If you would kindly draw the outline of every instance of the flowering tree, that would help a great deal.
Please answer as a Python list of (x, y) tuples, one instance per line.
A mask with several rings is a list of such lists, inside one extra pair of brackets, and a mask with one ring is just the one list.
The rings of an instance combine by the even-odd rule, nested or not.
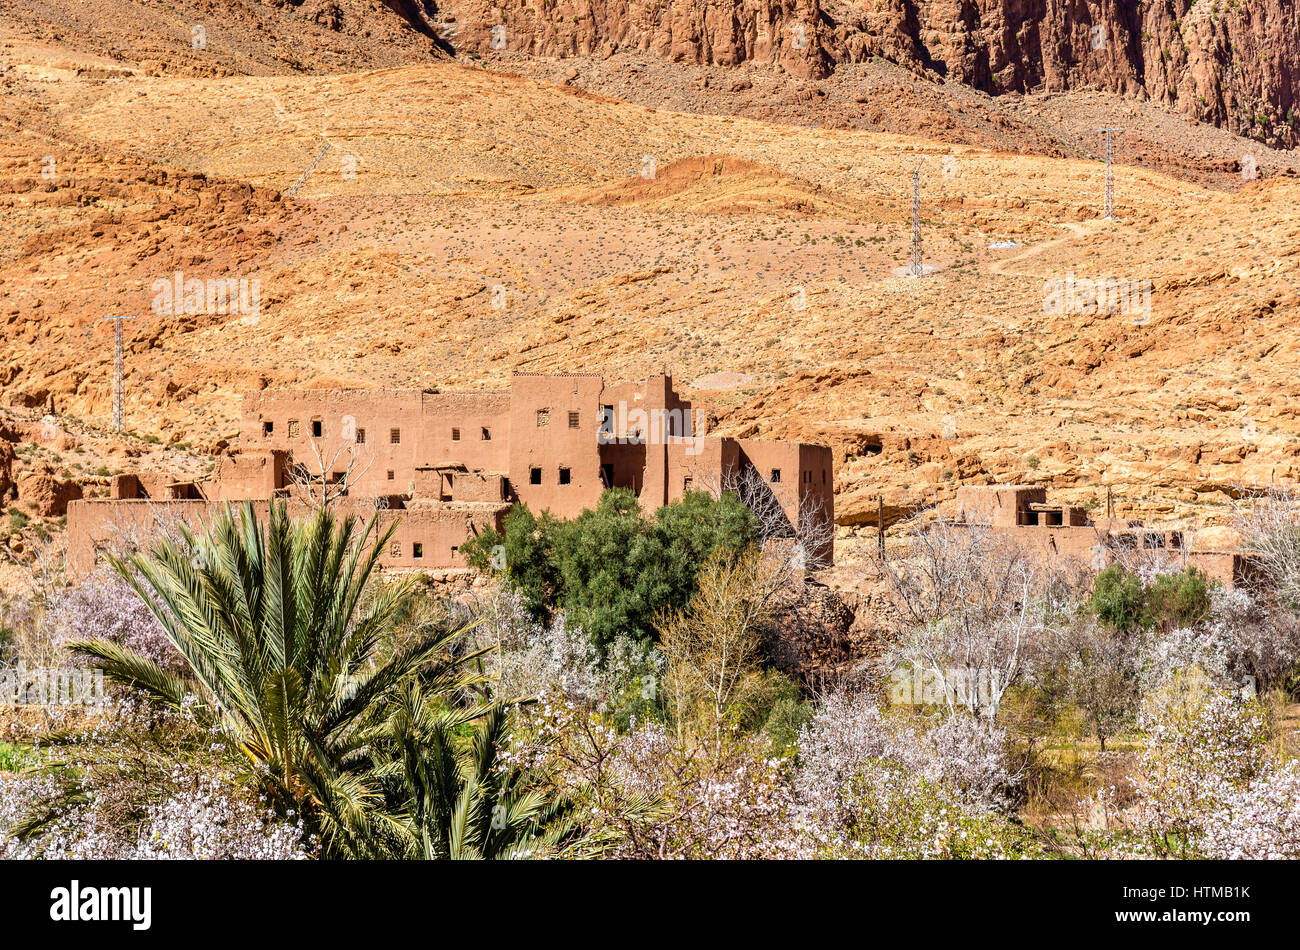
[(470, 631), (466, 644), (473, 652), (483, 652), (485, 668), (494, 696), (505, 703), (533, 697), (547, 691), (605, 711), (637, 697), (650, 701), (656, 697), (656, 674), (663, 657), (651, 646), (626, 636), (614, 638), (602, 663), (594, 643), (582, 628), (568, 624), (566, 612), (558, 610), (547, 624), (533, 619), (523, 591), (503, 577), (490, 593), (454, 604), (454, 623)]
[(1300, 766), (1293, 762), (1267, 771), (1244, 788), (1224, 796), (1219, 808), (1210, 814), (1204, 825), (1201, 848), (1206, 858), (1225, 859), (1300, 859)]
[(961, 713), (935, 722), (905, 715), (885, 716), (867, 694), (835, 693), (826, 698), (799, 739), (799, 768), (793, 780), (802, 823), (819, 847), (834, 855), (887, 856), (877, 851), (872, 831), (896, 805), (935, 810), (900, 818), (911, 830), (896, 825), (885, 837), (898, 833), (911, 842), (903, 850), (920, 850), (919, 830), (963, 816), (995, 815), (1007, 810), (1018, 776), (1007, 765), (1004, 733)]
[(925, 528), (916, 522), (910, 531), (910, 555), (881, 562), (895, 601), (907, 622), (894, 658), (897, 664), (923, 669), (939, 684), (949, 711), (961, 708), (976, 718), (995, 719), (1005, 693), (1022, 674), (1026, 657), (1037, 645), (1042, 629), (1042, 599), (1051, 586), (1042, 565), (1024, 550), (991, 533), (940, 521)]
[(316, 847), (296, 817), (278, 818), (267, 805), (239, 788), (235, 777), (242, 755), (230, 748), (219, 730), (202, 726), (195, 717), (193, 699), (174, 712), (159, 712), (135, 701), (116, 703), (85, 728), (62, 732), (59, 743), (43, 750), (41, 765), (21, 775), (0, 775), (0, 858), (99, 859), (285, 859), (310, 857)]
[(1296, 805), (1300, 779), (1294, 763), (1280, 764), (1269, 754), (1267, 726), (1261, 709), (1192, 677), (1187, 682), (1177, 678), (1162, 689), (1139, 721), (1147, 739), (1131, 779), (1131, 792), (1108, 786), (1085, 805), (1100, 815), (1105, 835), (1090, 835), (1086, 850), (1102, 856), (1143, 856), (1188, 858), (1276, 857), (1300, 855), (1300, 807)]
[(573, 821), (584, 829), (585, 847), (612, 857), (628, 859), (722, 858), (726, 859), (808, 857), (805, 839), (797, 833), (787, 762), (772, 756), (768, 739), (729, 729), (706, 743), (678, 734), (659, 723), (636, 723), (621, 733), (604, 718), (560, 697), (543, 696), (535, 706), (520, 712), (528, 717), (529, 727), (503, 756), (506, 761), (548, 775), (556, 796), (573, 802)]
[(60, 593), (55, 600), (50, 616), (56, 644), (62, 645), (75, 640), (102, 639), (134, 651), (173, 673), (182, 673), (186, 667), (183, 659), (150, 609), (125, 580), (105, 568), (101, 568), (79, 583)]

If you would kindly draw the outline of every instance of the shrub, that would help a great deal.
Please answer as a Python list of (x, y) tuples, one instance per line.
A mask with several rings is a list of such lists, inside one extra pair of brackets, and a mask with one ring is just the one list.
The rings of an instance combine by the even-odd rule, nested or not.
[(1145, 590), (1145, 610), (1143, 616), (1143, 625), (1147, 628), (1166, 630), (1178, 627), (1192, 627), (1206, 618), (1210, 607), (1210, 584), (1208, 578), (1200, 571), (1193, 567), (1181, 572), (1158, 575)]
[(72, 640), (103, 639), (138, 653), (170, 672), (180, 673), (186, 670), (185, 662), (148, 606), (123, 578), (105, 569), (100, 569), (83, 581), (57, 594), (49, 616), (55, 642), (61, 645)]
[(1210, 606), (1210, 582), (1204, 574), (1194, 567), (1178, 572), (1158, 575), (1147, 585), (1137, 573), (1126, 572), (1121, 565), (1113, 564), (1099, 573), (1090, 602), (1092, 609), (1103, 622), (1118, 632), (1130, 632), (1139, 629), (1167, 631), (1179, 627), (1191, 627), (1208, 617)]
[(906, 859), (995, 859), (1033, 856), (1038, 850), (1031, 835), (1001, 815), (974, 810), (950, 787), (913, 772), (897, 763), (883, 762), (862, 768), (845, 787), (846, 831), (843, 839), (821, 850), (820, 856), (836, 858)]
[(1141, 624), (1143, 601), (1141, 579), (1135, 574), (1129, 574), (1118, 564), (1112, 564), (1098, 574), (1090, 603), (1099, 618), (1113, 629), (1122, 632), (1134, 630)]
[(636, 496), (625, 488), (605, 491), (597, 508), (585, 511), (573, 521), (559, 521), (545, 512), (536, 517), (524, 505), (516, 505), (505, 520), (504, 532), (485, 531), (461, 548), (471, 565), (483, 571), (499, 568), (522, 593), (534, 619), (547, 622), (557, 610), (564, 610), (569, 623), (587, 631), (603, 660), (619, 635), (651, 640), (656, 612), (685, 606), (693, 595), (701, 566), (714, 549), (740, 550), (754, 541), (754, 516), (740, 501), (728, 494), (717, 500), (705, 492), (688, 492), (681, 500), (660, 509), (652, 519), (642, 516)]

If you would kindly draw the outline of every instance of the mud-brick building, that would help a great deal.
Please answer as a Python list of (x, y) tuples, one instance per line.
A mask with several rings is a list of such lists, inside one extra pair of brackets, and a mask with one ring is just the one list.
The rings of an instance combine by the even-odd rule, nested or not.
[[(238, 453), (222, 458), (210, 479), (186, 482), (155, 473), (116, 477), (112, 499), (77, 502), (68, 511), (70, 562), (74, 571), (88, 570), (107, 538), (126, 523), (140, 525), (157, 517), (160, 501), (178, 516), (192, 517), (229, 500), (295, 498), (294, 475), (300, 466), (347, 490), (339, 506), (380, 511), (381, 521), (397, 520), (398, 532), (380, 564), (386, 567), (435, 569), (464, 567), (458, 546), (486, 527), (498, 528), (515, 501), (568, 519), (597, 504), (606, 487), (624, 487), (634, 492), (648, 513), (696, 488), (718, 491), (743, 477), (749, 487), (760, 483), (796, 530), (810, 517), (833, 520), (832, 452), (828, 446), (708, 436), (697, 430), (691, 404), (679, 396), (667, 374), (629, 383), (609, 384), (594, 374), (514, 374), (508, 390), (464, 392), (420, 390), (265, 390), (243, 396)], [(333, 463), (334, 471), (317, 472), (321, 459)], [(829, 563), (829, 538), (817, 556)]]
[(1139, 552), (1163, 556), (1193, 566), (1229, 587), (1249, 579), (1253, 565), (1241, 552), (1198, 549), (1191, 545), (1182, 531), (1143, 526), (1141, 522), (1111, 517), (1092, 519), (1083, 507), (1048, 502), (1045, 487), (1020, 485), (997, 485), (959, 487), (956, 498), (957, 524), (994, 531), (1056, 564), (1072, 561), (1095, 570)]

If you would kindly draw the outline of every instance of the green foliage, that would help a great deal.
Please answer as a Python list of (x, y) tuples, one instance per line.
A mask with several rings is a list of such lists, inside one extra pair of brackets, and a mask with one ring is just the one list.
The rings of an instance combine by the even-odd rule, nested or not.
[(1146, 590), (1146, 610), (1143, 624), (1148, 628), (1169, 629), (1194, 626), (1207, 616), (1210, 608), (1210, 582), (1204, 574), (1195, 568), (1189, 568), (1185, 571), (1157, 576)]
[(570, 624), (583, 627), (603, 657), (619, 633), (641, 640), (653, 636), (652, 618), (661, 610), (684, 607), (693, 596), (700, 567), (716, 548), (739, 551), (755, 538), (755, 521), (749, 509), (731, 494), (717, 500), (706, 492), (688, 492), (681, 500), (660, 509), (652, 519), (642, 516), (635, 494), (623, 488), (604, 492), (597, 508), (585, 511), (573, 521), (561, 521), (545, 513), (535, 517), (525, 506), (517, 505), (506, 518), (503, 534), (487, 530), (461, 548), (471, 564), (480, 570), (503, 569), (511, 582), (521, 589), (533, 618), (545, 623), (556, 609), (564, 609)]
[(471, 566), (483, 572), (504, 569), (523, 595), (530, 614), (537, 622), (548, 622), (560, 585), (560, 576), (554, 562), (554, 542), (561, 523), (546, 511), (538, 518), (524, 505), (516, 504), (505, 517), (503, 534), (490, 529), (482, 532), (461, 546), (460, 552)]
[(39, 760), (39, 756), (35, 750), (31, 748), (0, 742), (0, 772), (18, 772), (25, 768), (34, 764)]
[(20, 531), (30, 523), (30, 517), (24, 512), (16, 508), (10, 510), (9, 515), (9, 528), (11, 532), (16, 533)]
[(1090, 605), (1099, 618), (1117, 632), (1154, 629), (1165, 630), (1196, 625), (1208, 614), (1210, 603), (1210, 580), (1194, 566), (1179, 572), (1159, 575), (1148, 585), (1144, 585), (1138, 574), (1126, 573), (1120, 565), (1114, 563), (1098, 574)]
[(1141, 623), (1143, 604), (1143, 592), (1141, 580), (1136, 574), (1127, 574), (1119, 564), (1112, 564), (1098, 574), (1090, 601), (1090, 605), (1099, 618), (1112, 629), (1119, 631), (1130, 631), (1138, 628)]
[[(137, 653), (105, 640), (72, 642), (69, 648), (98, 662), (110, 681), (138, 690), (144, 699), (163, 708), (188, 711), (201, 726), (218, 730), (246, 761), (240, 781), (255, 788), (280, 815), (301, 817), (308, 832), (320, 838), (324, 856), (374, 858), (507, 856), (535, 843), (532, 831), (549, 805), (511, 795), (505, 775), (487, 775), (484, 746), (501, 738), (501, 709), (463, 701), (483, 679), (478, 661), (484, 652), (461, 649), (464, 630), (440, 625), (386, 655), (384, 645), (412, 612), (415, 580), (409, 577), (392, 585), (371, 584), (373, 570), (395, 527), (378, 534), (376, 517), (359, 528), (355, 517), (337, 520), (326, 511), (292, 522), (283, 504), (272, 504), (265, 528), (250, 505), (218, 515), (204, 536), (182, 528), (179, 540), (162, 539), (149, 553), (111, 562), (153, 612), (189, 667), (185, 676), (174, 675)], [(485, 831), (494, 800), (513, 802), (508, 813)]]
[(785, 753), (793, 753), (796, 748), (800, 731), (813, 717), (814, 709), (813, 704), (803, 698), (798, 683), (776, 672), (767, 673), (771, 686), (770, 701), (763, 710), (762, 729), (769, 737), (777, 749)]

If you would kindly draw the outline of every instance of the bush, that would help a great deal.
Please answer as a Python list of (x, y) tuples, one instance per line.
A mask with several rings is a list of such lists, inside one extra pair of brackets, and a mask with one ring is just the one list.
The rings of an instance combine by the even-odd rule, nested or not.
[(802, 698), (798, 683), (772, 670), (766, 676), (771, 694), (771, 701), (766, 710), (762, 729), (772, 741), (775, 748), (783, 752), (794, 752), (797, 748), (800, 731), (812, 720), (814, 713), (813, 705)]
[(1115, 630), (1122, 633), (1141, 629), (1166, 631), (1181, 627), (1193, 627), (1208, 616), (1210, 607), (1210, 580), (1194, 566), (1180, 572), (1158, 575), (1148, 585), (1135, 573), (1126, 572), (1122, 566), (1114, 564), (1099, 572), (1090, 601), (1092, 609), (1102, 621)]
[(752, 512), (732, 495), (717, 499), (704, 492), (688, 492), (681, 500), (660, 509), (652, 519), (642, 516), (636, 496), (625, 488), (605, 491), (596, 509), (585, 511), (573, 521), (561, 521), (544, 512), (535, 517), (526, 506), (518, 505), (506, 516), (503, 533), (485, 531), (461, 548), (470, 564), (481, 571), (500, 569), (523, 594), (531, 615), (539, 622), (549, 622), (556, 610), (563, 610), (570, 624), (585, 629), (602, 658), (620, 634), (643, 640), (653, 638), (653, 617), (661, 610), (684, 608), (695, 592), (698, 572), (710, 553), (719, 548), (738, 551), (752, 543), (757, 532)]
[(1124, 632), (1134, 630), (1140, 625), (1142, 614), (1142, 586), (1140, 578), (1135, 574), (1127, 574), (1119, 564), (1112, 564), (1099, 573), (1090, 602), (1091, 607), (1100, 619), (1114, 630)]
[(1204, 574), (1195, 568), (1189, 568), (1183, 572), (1158, 575), (1145, 590), (1146, 603), (1142, 624), (1148, 629), (1167, 630), (1182, 627), (1193, 627), (1207, 617), (1210, 607), (1210, 582)]

